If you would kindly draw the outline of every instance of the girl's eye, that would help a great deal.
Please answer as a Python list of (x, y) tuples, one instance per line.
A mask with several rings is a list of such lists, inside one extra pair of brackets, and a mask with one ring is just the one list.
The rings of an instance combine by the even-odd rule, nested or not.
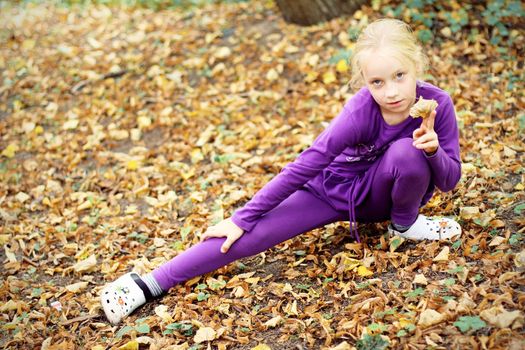
[(404, 77), (405, 73), (403, 72), (398, 72), (396, 75), (396, 76), (398, 79), (402, 79)]
[(380, 81), (382, 80), (374, 80), (373, 82), (372, 80), (372, 85), (376, 86), (380, 86), (382, 82)]

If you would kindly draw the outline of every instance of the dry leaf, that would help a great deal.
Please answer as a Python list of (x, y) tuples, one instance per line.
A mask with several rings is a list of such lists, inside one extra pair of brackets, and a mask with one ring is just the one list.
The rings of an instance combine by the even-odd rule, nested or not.
[(466, 207), (461, 207), (460, 210), (460, 217), (466, 220), (471, 219), (476, 217), (480, 215), (479, 207), (468, 206)]
[(365, 277), (373, 275), (373, 272), (368, 269), (364, 266), (362, 266), (362, 265), (358, 267), (357, 270), (358, 275), (362, 277)]
[(441, 322), (445, 319), (444, 315), (440, 314), (440, 313), (432, 309), (425, 309), (420, 315), (419, 320), (417, 324), (420, 326), (424, 328), (437, 324)]
[(256, 346), (252, 348), (250, 349), (252, 350), (273, 350), (268, 345), (264, 344), (260, 344)]
[(65, 287), (67, 291), (74, 293), (77, 293), (83, 290), (88, 286), (88, 282), (79, 282), (72, 284), (68, 285)]
[(435, 110), (438, 105), (437, 101), (433, 100), (434, 99), (430, 100), (425, 99), (421, 96), (420, 96), (418, 101), (410, 108), (409, 114), (414, 118), (419, 118), (417, 117), (425, 118), (429, 117), (432, 111)]
[(138, 350), (139, 348), (139, 344), (137, 340), (132, 340), (130, 341), (118, 348), (120, 350)]
[(492, 325), (501, 328), (510, 328), (515, 329), (521, 327), (523, 327), (525, 319), (523, 314), (520, 310), (510, 311), (505, 310), (503, 306), (496, 306), (489, 309), (484, 310), (480, 312), (480, 317)]
[(284, 309), (287, 315), (293, 315), (298, 316), (297, 304), (297, 300), (295, 300), (291, 303), (288, 303)]
[(272, 328), (277, 326), (277, 325), (283, 321), (283, 318), (279, 315), (278, 315), (269, 320), (264, 323), (264, 325), (268, 327), (272, 327)]
[(500, 236), (497, 236), (493, 238), (489, 245), (490, 246), (497, 246), (505, 242), (506, 239), (505, 238)]
[(19, 192), (15, 197), (20, 203), (24, 203), (25, 202), (31, 198), (30, 196), (23, 192)]
[(335, 347), (331, 347), (330, 350), (350, 350), (353, 348), (345, 341), (342, 342), (336, 346)]
[(154, 310), (155, 314), (161, 318), (162, 322), (166, 323), (170, 323), (173, 322), (173, 319), (171, 315), (167, 312), (168, 308), (166, 305), (160, 305), (154, 308), (156, 309)]
[(427, 285), (428, 283), (427, 279), (426, 278), (423, 274), (416, 274), (414, 278), (413, 283), (418, 284)]
[(86, 272), (91, 270), (97, 266), (97, 262), (96, 255), (92, 254), (94, 255), (91, 255), (87, 258), (78, 262), (74, 265), (73, 264), (73, 269), (77, 272)]
[(444, 261), (448, 261), (449, 259), (449, 254), (450, 250), (448, 246), (445, 246), (438, 255), (434, 258), (433, 257), (433, 261), (437, 262)]
[(333, 71), (329, 71), (325, 73), (324, 73), (322, 77), (322, 80), (325, 85), (328, 85), (336, 81), (337, 79), (335, 74)]
[(209, 327), (205, 327), (198, 329), (195, 336), (194, 337), (194, 341), (197, 343), (201, 343), (206, 341), (210, 341), (214, 340), (217, 334), (216, 333), (214, 329)]

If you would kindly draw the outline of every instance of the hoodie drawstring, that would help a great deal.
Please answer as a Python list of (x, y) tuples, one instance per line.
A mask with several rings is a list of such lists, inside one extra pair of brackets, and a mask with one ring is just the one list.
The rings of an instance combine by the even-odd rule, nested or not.
[(352, 182), (348, 192), (349, 217), (350, 231), (351, 237), (352, 235), (359, 244), (361, 242), (357, 226), (358, 226), (355, 213), (355, 196), (354, 189), (357, 181), (356, 177)]

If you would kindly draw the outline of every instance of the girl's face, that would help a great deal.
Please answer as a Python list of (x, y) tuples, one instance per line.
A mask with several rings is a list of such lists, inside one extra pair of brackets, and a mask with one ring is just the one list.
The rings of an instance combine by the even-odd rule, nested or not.
[(362, 66), (363, 77), (366, 85), (373, 97), (380, 107), (383, 116), (403, 118), (408, 116), (410, 107), (414, 104), (416, 97), (416, 84), (415, 69), (397, 59), (390, 49), (380, 49), (368, 54), (363, 61)]

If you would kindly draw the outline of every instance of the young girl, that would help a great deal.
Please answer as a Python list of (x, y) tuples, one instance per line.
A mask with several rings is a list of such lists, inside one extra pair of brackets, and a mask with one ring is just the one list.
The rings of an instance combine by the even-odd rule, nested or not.
[[(315, 140), (311, 146), (303, 152), (260, 190), (242, 209), (236, 211), (233, 216), (207, 229), (198, 243), (143, 277), (133, 272), (126, 274), (104, 288), (101, 294), (101, 304), (110, 323), (116, 324), (144, 303), (164, 294), (172, 287), (196, 276), (205, 274), (241, 258), (255, 255), (295, 236), (333, 222), (349, 220), (352, 234), (359, 240), (355, 222), (378, 222), (390, 220), (389, 233), (411, 239), (446, 239), (461, 234), (460, 226), (451, 219), (432, 219), (419, 214), (419, 208), (431, 198), (435, 187), (443, 191), (451, 191), (460, 179), (459, 137), (453, 103), (448, 94), (434, 85), (417, 80), (423, 73), (427, 60), (408, 25), (398, 20), (383, 19), (370, 24), (359, 36), (352, 61), (352, 86), (363, 86), (344, 106), (343, 110)], [(409, 111), (419, 97), (436, 100), (439, 106), (425, 119), (410, 117)]]

